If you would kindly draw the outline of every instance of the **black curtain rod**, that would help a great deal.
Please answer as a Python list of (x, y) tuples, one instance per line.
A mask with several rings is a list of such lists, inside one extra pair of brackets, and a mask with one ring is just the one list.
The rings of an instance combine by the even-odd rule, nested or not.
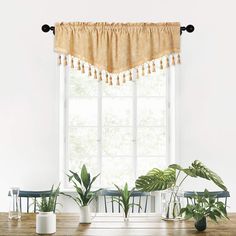
[[(180, 35), (181, 35), (183, 31), (187, 31), (188, 33), (192, 33), (194, 30), (194, 26), (190, 24), (186, 26), (181, 26), (180, 29)], [(54, 26), (50, 26), (46, 24), (44, 24), (41, 28), (43, 32), (48, 33), (46, 32), (52, 31), (54, 35), (55, 33), (55, 28)]]

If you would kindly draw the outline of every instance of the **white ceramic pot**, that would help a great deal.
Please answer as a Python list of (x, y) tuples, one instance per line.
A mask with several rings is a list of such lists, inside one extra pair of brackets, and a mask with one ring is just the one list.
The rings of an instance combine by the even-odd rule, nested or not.
[(91, 216), (90, 207), (88, 206), (83, 206), (81, 207), (80, 208), (80, 216), (79, 221), (80, 223), (84, 223), (88, 224), (91, 223)]
[(56, 232), (56, 214), (53, 212), (39, 212), (36, 216), (36, 233), (39, 234), (52, 234)]

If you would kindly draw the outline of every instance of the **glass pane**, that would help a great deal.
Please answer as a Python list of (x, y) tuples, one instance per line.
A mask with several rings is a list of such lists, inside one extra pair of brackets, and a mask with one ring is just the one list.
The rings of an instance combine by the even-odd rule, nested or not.
[(165, 128), (147, 127), (149, 128), (138, 128), (137, 131), (137, 150), (138, 156), (157, 155), (166, 155), (166, 132)]
[(103, 157), (102, 163), (103, 163), (101, 179), (102, 186), (105, 187), (113, 187), (114, 189), (114, 184), (116, 184), (121, 187), (123, 187), (126, 182), (128, 183), (129, 187), (133, 187), (134, 185), (134, 175), (133, 162), (133, 158), (131, 157)]
[(165, 126), (166, 124), (166, 105), (165, 98), (152, 98), (154, 97), (148, 98), (138, 98), (137, 101), (137, 118), (138, 126)]
[(155, 157), (138, 157), (137, 162), (137, 176), (144, 175), (149, 171), (154, 168), (166, 169), (166, 158), (165, 156), (161, 157), (157, 157), (159, 156)]
[[(98, 161), (97, 157), (79, 157), (75, 155), (71, 155), (69, 158), (69, 164), (68, 169), (71, 170), (75, 172), (80, 172), (83, 165), (84, 164), (86, 165), (87, 169), (93, 176), (98, 174), (99, 172), (98, 173), (99, 168)], [(98, 187), (99, 184), (99, 180), (95, 180), (97, 181), (95, 182)]]
[(147, 77), (142, 78), (138, 80), (137, 81), (137, 95), (140, 96), (165, 96), (166, 92), (166, 73), (154, 73)]
[(70, 128), (69, 135), (69, 141), (68, 139), (69, 147), (69, 156), (75, 156), (79, 157), (88, 156), (93, 156), (97, 155), (97, 128), (89, 128), (82, 127), (78, 128)]
[(102, 136), (103, 138), (102, 143), (103, 155), (108, 156), (113, 156), (128, 155), (132, 155), (132, 128), (126, 128), (128, 127), (122, 128), (114, 127), (112, 128), (103, 128), (102, 131)]
[(70, 96), (74, 97), (75, 96), (97, 96), (98, 92), (98, 81), (94, 79), (90, 78), (86, 75), (81, 74), (79, 71), (75, 70), (68, 70), (70, 71), (69, 74), (69, 92)]
[(102, 114), (103, 126), (119, 126), (126, 125), (130, 126), (132, 123), (132, 98), (103, 98), (102, 110)]
[[(132, 91), (132, 82), (128, 81), (124, 84), (119, 85), (121, 86), (115, 86), (117, 85), (110, 86), (107, 84), (103, 84), (103, 91), (102, 95), (105, 96), (132, 96), (133, 92)], [(116, 81), (113, 81), (114, 85)]]
[(69, 101), (69, 122), (70, 126), (96, 126), (97, 124), (97, 98), (71, 98)]

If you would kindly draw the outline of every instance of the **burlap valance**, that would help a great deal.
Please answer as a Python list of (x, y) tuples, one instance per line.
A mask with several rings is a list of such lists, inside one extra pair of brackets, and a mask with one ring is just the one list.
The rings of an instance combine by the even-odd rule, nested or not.
[(180, 51), (180, 23), (129, 23), (125, 24), (119, 23), (57, 23), (55, 26), (55, 52), (60, 54), (69, 55), (75, 57), (96, 67), (100, 70), (104, 70), (110, 73), (118, 73), (132, 69), (145, 63), (145, 62), (154, 60), (163, 56), (181, 52)]

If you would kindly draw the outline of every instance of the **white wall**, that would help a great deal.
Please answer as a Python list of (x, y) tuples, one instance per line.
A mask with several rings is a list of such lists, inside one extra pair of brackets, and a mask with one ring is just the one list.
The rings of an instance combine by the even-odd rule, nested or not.
[[(41, 0), (36, 1), (28, 0), (9, 0), (0, 2), (1, 35), (0, 40), (0, 151), (0, 211), (8, 211), (7, 192), (8, 188), (13, 185), (28, 189), (45, 189), (58, 182), (58, 89), (59, 81), (56, 71), (55, 56), (53, 52), (53, 37), (52, 33), (44, 34), (40, 29), (42, 24), (47, 23), (51, 25), (58, 21), (88, 21), (133, 22), (146, 21), (150, 22), (169, 21), (179, 21), (184, 25), (191, 23), (197, 28), (193, 34), (182, 33), (182, 75), (179, 82), (181, 95), (180, 100), (180, 146), (181, 162), (186, 165), (195, 159), (199, 159), (222, 176), (232, 195), (230, 203), (231, 211), (236, 211), (236, 190), (235, 186), (236, 170), (236, 141), (236, 110), (234, 106), (236, 95), (235, 61), (236, 57), (236, 34), (235, 25), (236, 19), (235, 10), (236, 4), (234, 0), (220, 1), (210, 0), (206, 1), (202, 0), (195, 1), (183, 0), (176, 1), (164, 0), (127, 1), (123, 0), (116, 1), (106, 0), (94, 1), (90, 0), (78, 1)], [(199, 181), (189, 182), (188, 187), (202, 187)]]

